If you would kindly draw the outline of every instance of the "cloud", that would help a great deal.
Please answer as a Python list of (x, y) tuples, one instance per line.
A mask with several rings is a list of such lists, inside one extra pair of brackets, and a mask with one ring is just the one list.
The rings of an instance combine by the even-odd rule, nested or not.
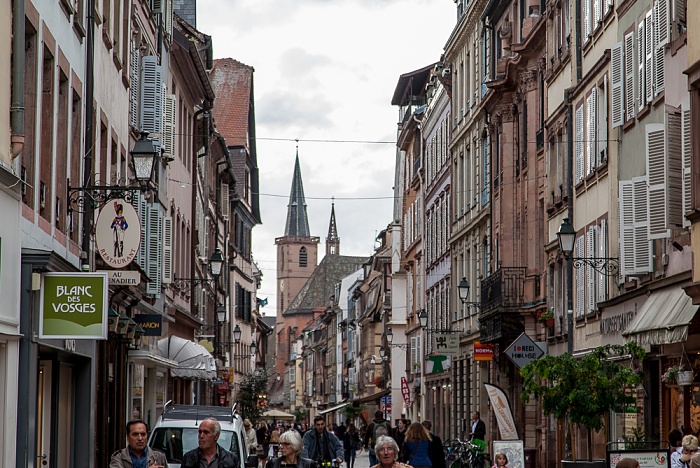
[(317, 93), (297, 94), (292, 91), (276, 91), (263, 95), (256, 100), (256, 120), (265, 123), (257, 129), (270, 129), (274, 131), (278, 130), (302, 128), (320, 130), (331, 126), (331, 120), (329, 116), (331, 112), (330, 104), (324, 96)]

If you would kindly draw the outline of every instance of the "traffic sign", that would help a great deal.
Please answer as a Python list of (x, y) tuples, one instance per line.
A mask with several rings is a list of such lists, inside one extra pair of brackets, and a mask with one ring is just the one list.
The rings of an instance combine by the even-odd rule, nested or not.
[(538, 359), (544, 354), (543, 350), (527, 335), (523, 332), (505, 351), (505, 352), (509, 359), (515, 363), (520, 368), (521, 368), (528, 364), (533, 360)]

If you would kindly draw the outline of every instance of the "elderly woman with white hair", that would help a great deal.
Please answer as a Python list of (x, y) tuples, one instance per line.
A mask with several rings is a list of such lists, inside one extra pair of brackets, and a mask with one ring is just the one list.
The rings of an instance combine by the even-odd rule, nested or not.
[(399, 448), (397, 443), (391, 436), (378, 436), (375, 446), (375, 450), (376, 456), (379, 462), (378, 464), (373, 466), (372, 468), (413, 468), (408, 465), (402, 463), (398, 461), (399, 455)]
[(689, 468), (691, 459), (698, 451), (698, 438), (693, 435), (685, 435), (682, 440), (682, 444), (680, 448), (680, 456), (678, 456), (678, 452), (671, 453), (671, 468)]
[(290, 430), (283, 433), (279, 436), (279, 457), (271, 459), (266, 463), (266, 468), (312, 468), (314, 462), (310, 459), (301, 457), (301, 453), (303, 448), (303, 443), (301, 437), (297, 431)]

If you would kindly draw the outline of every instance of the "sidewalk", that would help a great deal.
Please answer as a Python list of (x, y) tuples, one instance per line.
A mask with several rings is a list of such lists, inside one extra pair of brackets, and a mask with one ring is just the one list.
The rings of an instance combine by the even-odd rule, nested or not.
[[(357, 455), (355, 461), (354, 467), (352, 468), (369, 468), (369, 460), (368, 451), (363, 449), (362, 453), (358, 454)], [(347, 464), (346, 462), (343, 466), (345, 468), (350, 468)]]

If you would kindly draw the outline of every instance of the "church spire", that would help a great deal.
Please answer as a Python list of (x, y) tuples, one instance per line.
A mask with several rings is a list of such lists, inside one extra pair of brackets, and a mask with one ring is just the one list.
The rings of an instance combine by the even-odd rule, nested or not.
[(305, 201), (297, 146), (296, 158), (290, 196), (285, 231), (285, 236), (310, 237), (310, 232)]
[(326, 239), (326, 255), (338, 255), (340, 250), (340, 240), (338, 236), (334, 207), (334, 198), (332, 198), (332, 205), (331, 216), (329, 226), (328, 235)]

